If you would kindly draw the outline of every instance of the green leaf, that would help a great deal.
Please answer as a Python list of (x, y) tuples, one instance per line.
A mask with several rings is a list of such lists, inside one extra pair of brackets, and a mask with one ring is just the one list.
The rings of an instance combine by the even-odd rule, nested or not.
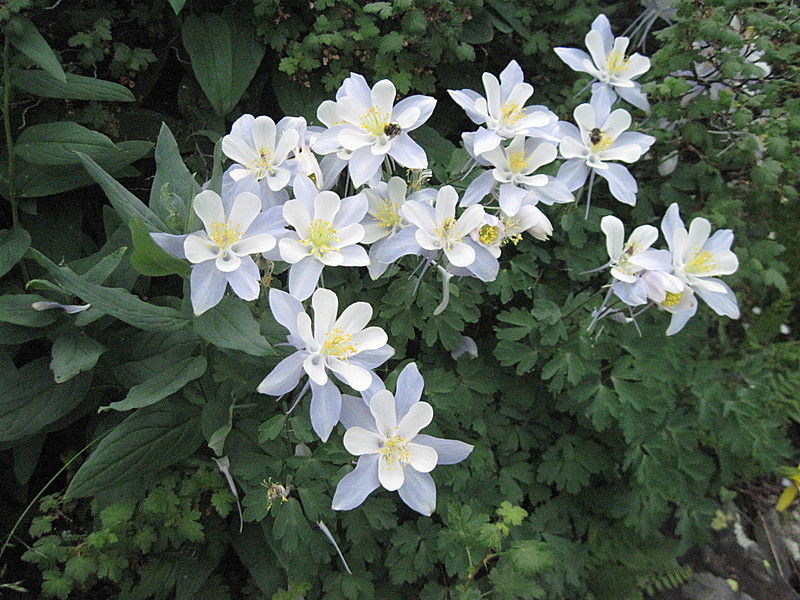
[(5, 230), (0, 230), (0, 277), (9, 272), (21, 259), (30, 246), (31, 240), (30, 234), (25, 230), (18, 226)]
[[(70, 165), (56, 165), (47, 167), (47, 177), (42, 176), (43, 171), (42, 167), (20, 159), (18, 166), (18, 186), (21, 191), (21, 196), (29, 198), (43, 197), (92, 185), (96, 182), (87, 172)], [(92, 159), (110, 173), (119, 176), (129, 176), (139, 174), (129, 164), (147, 155), (152, 150), (152, 143), (147, 141), (129, 141), (118, 143), (114, 149), (97, 148)]]
[(124, 288), (109, 288), (90, 283), (66, 267), (59, 267), (42, 254), (34, 249), (30, 249), (33, 258), (48, 271), (53, 280), (66, 290), (91, 304), (95, 308), (113, 316), (124, 322), (144, 330), (169, 332), (181, 329), (188, 324), (188, 319), (175, 309), (149, 304), (141, 300)]
[(185, 4), (186, 0), (169, 0), (169, 2), (175, 13), (177, 15), (180, 13), (183, 8)]
[(39, 434), (31, 437), (15, 444), (13, 448), (14, 468), (14, 474), (16, 478), (20, 483), (24, 484), (28, 482), (36, 469), (46, 438), (46, 434)]
[(200, 16), (190, 15), (184, 22), (182, 28), (182, 39), (191, 61), (193, 71), (201, 87), (215, 111), (222, 116), (229, 114), (239, 101), (256, 72), (265, 54), (265, 48), (256, 38), (254, 29), (250, 21), (239, 18), (229, 12), (224, 15), (204, 14)]
[(0, 322), (8, 323), (30, 327), (44, 327), (53, 323), (58, 317), (58, 312), (51, 310), (40, 311), (33, 308), (32, 304), (36, 302), (47, 301), (44, 297), (32, 294), (7, 294), (0, 297)]
[(262, 444), (266, 442), (277, 438), (281, 433), (288, 417), (284, 414), (279, 414), (272, 417), (260, 425), (258, 429), (258, 442)]
[(42, 357), (13, 372), (3, 371), (0, 380), (0, 444), (23, 439), (38, 432), (67, 414), (80, 404), (92, 378), (84, 376), (74, 378), (65, 383), (57, 384), (53, 381), (46, 357)]
[(75, 152), (82, 152), (88, 155), (93, 156), (110, 150), (115, 151), (116, 147), (108, 137), (96, 131), (91, 130), (76, 123), (68, 122), (54, 122), (28, 127), (20, 135), (15, 145), (15, 152), (30, 163), (42, 165), (57, 165), (80, 164), (81, 160)]
[(65, 495), (70, 498), (79, 498), (93, 495), (99, 491), (133, 481), (163, 469), (191, 455), (202, 442), (198, 408), (185, 402), (166, 400), (158, 404), (136, 411), (107, 435), (76, 473)]
[(257, 523), (246, 523), (241, 533), (233, 536), (231, 541), (236, 553), (251, 575), (253, 581), (265, 597), (270, 597), (286, 584), (281, 569), (277, 567), (281, 564), (279, 558), (273, 550), (271, 542), (261, 525)]
[(51, 76), (62, 83), (66, 83), (66, 77), (64, 71), (59, 62), (58, 58), (48, 43), (38, 31), (34, 24), (27, 18), (19, 16), (14, 16), (5, 28), (5, 33), (10, 43), (18, 50)]
[(60, 335), (54, 342), (51, 350), (52, 358), (49, 366), (53, 372), (56, 383), (62, 383), (72, 378), (82, 371), (89, 371), (95, 366), (99, 357), (105, 350), (104, 346), (98, 342), (84, 335), (80, 335), (77, 331), (70, 331), (69, 333)]
[(224, 298), (218, 305), (199, 316), (195, 316), (193, 326), (196, 333), (206, 340), (218, 347), (242, 351), (255, 356), (268, 356), (277, 354), (260, 332), (260, 327), (247, 304), (240, 299), (229, 296)]
[(125, 399), (117, 402), (112, 402), (109, 406), (101, 408), (101, 410), (113, 409), (123, 411), (152, 405), (177, 392), (189, 382), (202, 376), (207, 368), (207, 358), (200, 356), (186, 358), (178, 362), (164, 365), (165, 370), (142, 383), (131, 388)]
[(173, 232), (183, 232), (186, 222), (191, 201), (202, 189), (183, 162), (176, 140), (167, 125), (162, 123), (155, 151), (156, 174), (152, 184), (149, 202), (149, 206), (171, 226)]
[(130, 220), (129, 224), (134, 245), (134, 251), (130, 260), (133, 267), (141, 274), (147, 276), (164, 276), (174, 274), (179, 274), (185, 277), (189, 275), (190, 268), (186, 261), (177, 258), (167, 253), (153, 240), (147, 227), (140, 219), (135, 217)]
[(149, 208), (141, 201), (100, 167), (92, 158), (85, 154), (78, 153), (85, 169), (90, 175), (102, 188), (113, 207), (124, 223), (128, 223), (132, 218), (136, 217), (155, 231), (166, 231), (168, 226)]
[(14, 85), (27, 93), (48, 98), (76, 100), (127, 102), (135, 102), (135, 97), (128, 88), (116, 83), (89, 77), (71, 74), (65, 74), (66, 81), (62, 82), (44, 71), (12, 69), (11, 75)]
[(65, 575), (79, 582), (84, 582), (97, 573), (97, 566), (96, 562), (93, 558), (86, 556), (74, 556), (67, 561), (64, 571)]

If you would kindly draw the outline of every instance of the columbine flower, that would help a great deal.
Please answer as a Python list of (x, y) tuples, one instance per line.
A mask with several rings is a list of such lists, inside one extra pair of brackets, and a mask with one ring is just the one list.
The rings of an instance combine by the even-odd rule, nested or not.
[(406, 202), (401, 209), (402, 216), (418, 228), (415, 233), (415, 238), (420, 247), (425, 250), (443, 250), (449, 262), (456, 267), (469, 267), (475, 261), (476, 255), (472, 246), (464, 242), (465, 237), (482, 222), (484, 211), (483, 206), (475, 205), (467, 208), (459, 218), (455, 220), (455, 209), (458, 202), (458, 194), (452, 186), (444, 186), (438, 191), (434, 208), (422, 202), (414, 201)]
[(371, 370), (387, 360), (394, 352), (387, 344), (387, 334), (380, 327), (365, 327), (372, 316), (373, 309), (367, 302), (356, 302), (345, 309), (337, 319), (338, 297), (334, 292), (320, 287), (314, 292), (311, 302), (314, 313), (313, 328), (312, 321), (296, 298), (282, 291), (271, 289), (269, 296), (270, 307), (277, 322), (289, 330), (288, 342), (299, 350), (282, 360), (260, 384), (257, 389), (260, 393), (277, 396), (283, 395), (295, 388), (303, 374), (309, 375), (312, 393), (310, 416), (314, 430), (324, 442), (338, 421), (341, 407), (341, 393), (329, 377), (329, 372), (357, 391), (381, 388)]
[(635, 206), (638, 187), (634, 178), (625, 166), (607, 161), (618, 160), (630, 163), (637, 161), (655, 141), (655, 137), (635, 132), (626, 132), (631, 123), (630, 113), (621, 108), (609, 113), (610, 105), (607, 95), (599, 93), (593, 95), (591, 103), (580, 104), (573, 113), (578, 128), (569, 123), (561, 124), (564, 135), (559, 148), (562, 156), (568, 159), (559, 170), (558, 176), (570, 190), (579, 189), (591, 173), (596, 173), (608, 181), (611, 193), (617, 200)]
[(709, 221), (703, 218), (697, 218), (692, 221), (687, 232), (679, 215), (679, 206), (674, 202), (668, 209), (662, 221), (662, 230), (672, 254), (673, 274), (679, 278), (694, 290), (717, 314), (737, 319), (740, 314), (734, 292), (723, 282), (715, 277), (734, 273), (738, 267), (738, 258), (730, 249), (733, 239), (732, 230), (720, 230), (710, 237), (711, 226)]
[(476, 155), (492, 150), (501, 144), (502, 139), (518, 136), (535, 136), (538, 128), (547, 128), (558, 119), (544, 106), (523, 106), (533, 93), (533, 86), (523, 81), (523, 73), (517, 62), (512, 60), (501, 73), (499, 81), (493, 74), (484, 73), (482, 79), (486, 92), (485, 98), (471, 89), (447, 90), (453, 100), (461, 106), (474, 123), (482, 125), (475, 134), (474, 143), (474, 151)]
[(339, 90), (335, 104), (329, 101), (321, 106), (318, 113), (322, 112), (329, 123), (337, 123), (326, 132), (317, 137), (314, 143), (314, 150), (322, 154), (337, 152), (340, 158), (349, 160), (349, 172), (355, 186), (360, 186), (376, 175), (384, 158), (388, 155), (404, 166), (413, 169), (427, 168), (427, 157), (423, 149), (408, 136), (408, 132), (417, 128), (427, 120), (435, 107), (436, 100), (427, 96), (416, 95), (406, 98), (395, 105), (396, 88), (390, 80), (380, 80), (371, 90), (362, 76), (352, 73)]
[(522, 232), (527, 232), (537, 239), (543, 241), (547, 240), (553, 234), (553, 229), (552, 224), (546, 215), (535, 206), (529, 205), (525, 205), (513, 216), (505, 214), (501, 210), (500, 217), (503, 222), (505, 231), (505, 236), (504, 241), (509, 241), (516, 244), (520, 241)]
[(283, 217), (295, 229), (281, 239), (278, 246), (282, 260), (291, 264), (289, 275), (289, 289), (291, 294), (300, 300), (305, 300), (312, 294), (324, 266), (367, 266), (370, 261), (364, 248), (357, 245), (364, 238), (364, 228), (359, 223), (367, 212), (367, 199), (362, 195), (340, 199), (338, 195), (330, 191), (319, 192), (310, 179), (297, 175), (294, 189), (296, 199), (287, 202), (283, 207)]
[(367, 214), (363, 222), (365, 233), (363, 243), (371, 244), (369, 252), (370, 262), (368, 269), (371, 277), (376, 280), (388, 267), (389, 263), (384, 263), (378, 260), (377, 256), (385, 244), (390, 242), (394, 235), (409, 224), (400, 214), (400, 210), (407, 200), (406, 195), (408, 188), (407, 184), (401, 177), (392, 177), (388, 183), (380, 182), (373, 188), (365, 189), (363, 193), (367, 197), (368, 205)]
[(585, 44), (591, 56), (587, 55), (584, 51), (572, 48), (554, 48), (557, 55), (571, 68), (576, 71), (588, 73), (598, 80), (600, 86), (608, 87), (619, 96), (633, 105), (649, 112), (649, 103), (638, 82), (632, 81), (650, 69), (650, 59), (637, 53), (626, 57), (629, 41), (627, 37), (614, 38), (607, 16), (599, 15), (592, 24), (590, 32), (585, 36)]
[(380, 485), (390, 491), (398, 491), (401, 498), (409, 507), (426, 516), (432, 514), (436, 505), (436, 487), (430, 472), (437, 464), (455, 464), (466, 458), (474, 447), (461, 441), (438, 438), (418, 433), (432, 421), (433, 411), (428, 403), (420, 401), (424, 382), (415, 364), (411, 363), (403, 369), (398, 378), (396, 396), (385, 389), (372, 395), (368, 403), (358, 398), (344, 396), (340, 419), (347, 429), (344, 438), (345, 449), (359, 457), (356, 467), (339, 482), (332, 503), (333, 510), (349, 510), (361, 505), (368, 495)]
[(210, 190), (204, 190), (194, 198), (193, 205), (195, 212), (204, 224), (205, 230), (182, 236), (159, 233), (150, 234), (154, 240), (169, 253), (194, 263), (190, 276), (191, 298), (194, 313), (198, 315), (218, 304), (229, 284), (236, 295), (245, 300), (254, 300), (258, 297), (260, 276), (258, 268), (249, 255), (268, 251), (276, 245), (275, 237), (269, 233), (273, 226), (261, 211), (261, 200), (252, 193), (242, 193), (235, 197), (227, 214), (221, 196)]
[[(532, 175), (541, 167), (552, 162), (557, 156), (556, 146), (549, 143), (542, 143), (535, 139), (516, 136), (506, 149), (500, 146), (481, 155), (495, 167), (491, 172), (493, 179), (500, 184), (499, 200), (501, 209), (509, 215), (514, 215), (523, 204), (535, 203), (533, 189), (548, 185), (548, 177), (543, 174)], [(468, 188), (465, 198), (469, 192)]]
[(293, 127), (279, 129), (271, 118), (267, 116), (254, 117), (248, 113), (235, 121), (229, 134), (222, 138), (222, 149), (224, 154), (236, 162), (229, 173), (235, 182), (250, 176), (257, 181), (266, 180), (269, 190), (277, 192), (285, 188), (291, 177), (291, 172), (286, 165), (287, 156), (297, 147), (299, 139), (299, 131)]
[[(680, 280), (669, 274), (672, 269), (670, 253), (666, 251), (649, 249), (658, 237), (658, 230), (650, 225), (643, 225), (635, 229), (624, 244), (624, 226), (621, 220), (610, 215), (601, 219), (601, 228), (606, 236), (606, 246), (610, 260), (608, 264), (612, 276), (615, 280), (611, 287), (615, 294), (624, 302), (630, 306), (645, 304), (650, 296), (659, 302), (666, 301), (666, 293), (679, 294), (684, 287)], [(653, 276), (646, 280), (642, 276), (646, 270), (662, 272), (660, 276)]]

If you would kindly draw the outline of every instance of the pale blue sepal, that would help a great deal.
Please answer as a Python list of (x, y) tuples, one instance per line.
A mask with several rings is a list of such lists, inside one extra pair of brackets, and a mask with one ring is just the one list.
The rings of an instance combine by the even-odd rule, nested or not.
[(297, 336), (297, 316), (300, 312), (304, 312), (303, 308), (299, 300), (287, 293), (283, 291), (271, 288), (269, 294), (269, 303), (272, 314), (276, 321), (284, 327), (293, 335)]
[(291, 295), (301, 301), (305, 300), (311, 296), (316, 288), (321, 273), (324, 266), (321, 262), (310, 256), (308, 256), (291, 266), (289, 273), (289, 290)]
[(645, 93), (641, 91), (641, 85), (635, 82), (635, 86), (631, 88), (615, 88), (617, 95), (634, 106), (643, 110), (646, 114), (650, 114), (651, 110), (649, 102)]
[(357, 426), (377, 433), (375, 426), (375, 419), (370, 410), (368, 403), (361, 397), (355, 397), (347, 394), (343, 394), (340, 414), (339, 419), (346, 429)]
[(393, 236), (381, 244), (380, 248), (375, 250), (375, 259), (380, 262), (389, 265), (403, 256), (411, 254), (420, 254), (422, 249), (415, 237), (417, 228), (413, 226), (409, 226), (399, 231)]
[(312, 397), (310, 407), (310, 419), (314, 430), (323, 442), (326, 442), (332, 430), (338, 422), (341, 410), (341, 393), (331, 379), (329, 378), (326, 384), (321, 386), (311, 381)]
[(337, 486), (333, 499), (331, 509), (336, 510), (350, 510), (361, 505), (371, 492), (378, 488), (380, 484), (378, 477), (378, 454), (367, 454), (360, 457), (354, 470), (344, 476)]
[(597, 169), (596, 172), (602, 177), (608, 181), (610, 192), (616, 199), (626, 204), (633, 206), (636, 204), (636, 194), (638, 190), (638, 186), (634, 178), (625, 166), (615, 163), (604, 163), (609, 167), (606, 169)]
[(581, 187), (585, 182), (591, 170), (582, 158), (574, 158), (568, 160), (564, 163), (560, 167), (556, 177), (565, 184), (569, 191), (574, 191)]
[(695, 287), (696, 292), (706, 303), (715, 312), (719, 315), (728, 317), (737, 320), (740, 316), (737, 300), (735, 294), (728, 285), (718, 279), (706, 279), (724, 287), (726, 291), (724, 293), (714, 292), (699, 286)]
[(573, 70), (579, 72), (587, 72), (582, 61), (587, 60), (592, 63), (591, 57), (585, 52), (578, 49), (562, 47), (557, 47), (553, 49), (560, 59), (565, 63)]
[(217, 269), (214, 259), (205, 262), (196, 264), (191, 270), (190, 281), (190, 294), (194, 315), (200, 315), (218, 304), (221, 300), (227, 286), (226, 274)]
[[(158, 233), (150, 233), (151, 237), (156, 244), (169, 254), (182, 259), (186, 259), (184, 248), (184, 242), (189, 234), (178, 235), (156, 232)], [(199, 231), (194, 234), (199, 234), (203, 232)]]
[(409, 363), (400, 373), (397, 380), (395, 399), (395, 408), (398, 422), (404, 417), (413, 404), (417, 403), (420, 399), (422, 395), (424, 384), (424, 380), (415, 363)]
[(491, 193), (497, 183), (493, 175), (492, 171), (486, 171), (473, 180), (467, 188), (460, 202), (460, 206), (465, 207), (471, 206), (480, 202), (485, 197)]
[(462, 441), (433, 437), (425, 434), (418, 434), (413, 440), (413, 442), (432, 447), (437, 452), (438, 456), (437, 465), (449, 465), (458, 463), (467, 458), (475, 447)]
[(402, 500), (412, 509), (426, 516), (430, 516), (435, 511), (436, 505), (436, 489), (434, 481), (432, 477), (429, 473), (420, 473), (408, 465), (404, 470), (405, 479), (403, 485), (399, 488), (398, 492)]
[(294, 389), (297, 385), (304, 373), (303, 366), (303, 362), (308, 355), (308, 352), (295, 352), (278, 363), (274, 369), (263, 379), (256, 390), (260, 393), (275, 396), (280, 396)]

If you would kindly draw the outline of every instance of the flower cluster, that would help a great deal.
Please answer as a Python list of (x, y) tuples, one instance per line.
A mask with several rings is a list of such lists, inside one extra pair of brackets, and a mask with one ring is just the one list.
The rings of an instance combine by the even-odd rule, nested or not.
[[(611, 195), (623, 203), (635, 205), (638, 185), (625, 165), (642, 159), (656, 139), (632, 129), (631, 113), (614, 105), (619, 99), (649, 111), (648, 101), (636, 79), (649, 69), (649, 60), (638, 54), (627, 56), (629, 38), (613, 36), (607, 19), (601, 14), (586, 37), (587, 52), (566, 47), (554, 50), (571, 68), (593, 76), (591, 100), (574, 108), (574, 124), (561, 121), (547, 106), (527, 104), (534, 91), (514, 60), (498, 75), (483, 73), (484, 94), (466, 88), (448, 92), (478, 128), (461, 136), (475, 174), (460, 198), (455, 186), (428, 187), (427, 154), (410, 135), (428, 120), (437, 101), (418, 95), (396, 101), (395, 85), (384, 79), (370, 87), (362, 75), (350, 74), (332, 100), (321, 103), (316, 114), (322, 126), (309, 126), (302, 117), (286, 117), (277, 122), (266, 116), (243, 115), (222, 139), (221, 151), (232, 161), (217, 192), (207, 188), (193, 199), (193, 211), (199, 221), (184, 234), (152, 233), (152, 239), (166, 251), (191, 263), (190, 298), (196, 316), (219, 304), (228, 286), (242, 300), (255, 301), (264, 285), (256, 259), (287, 264), (286, 291), (270, 289), (268, 303), (275, 320), (288, 331), (287, 345), (293, 348), (263, 379), (256, 391), (273, 397), (294, 394), (291, 412), (310, 389), (309, 414), (314, 431), (324, 443), (340, 422), (345, 426), (344, 447), (359, 458), (356, 467), (340, 481), (333, 499), (334, 510), (354, 509), (378, 486), (397, 492), (410, 507), (424, 515), (434, 511), (436, 494), (430, 471), (438, 464), (453, 464), (466, 458), (473, 446), (419, 433), (431, 421), (433, 408), (421, 399), (423, 379), (414, 363), (401, 372), (393, 395), (376, 372), (394, 353), (384, 329), (369, 325), (374, 310), (367, 302), (355, 302), (339, 313), (339, 296), (324, 286), (324, 268), (365, 267), (375, 280), (403, 256), (417, 256), (423, 275), (431, 265), (441, 274), (444, 298), (434, 314), (446, 309), (450, 278), (467, 275), (489, 283), (497, 277), (503, 245), (517, 243), (525, 232), (542, 241), (553, 234), (553, 224), (540, 207), (575, 202), (575, 193), (588, 182), (587, 217), (595, 175), (607, 181)], [(603, 219), (613, 281), (609, 292), (631, 307), (652, 303), (673, 314), (668, 335), (679, 331), (696, 310), (695, 295), (702, 298), (719, 314), (738, 317), (735, 295), (717, 276), (732, 273), (737, 267), (730, 230), (711, 235), (708, 220), (695, 218), (687, 232), (673, 204), (661, 225), (670, 250), (651, 249), (659, 234), (653, 226), (641, 226), (624, 242), (624, 226), (612, 215)], [(413, 172), (408, 182), (394, 173), (396, 164)], [(597, 318), (618, 311), (603, 304)]]
[[(608, 291), (629, 307), (655, 305), (673, 315), (666, 334), (671, 336), (681, 330), (697, 310), (696, 295), (703, 299), (717, 314), (736, 319), (740, 314), (734, 292), (718, 276), (732, 274), (738, 269), (738, 259), (730, 249), (734, 234), (729, 230), (720, 230), (712, 235), (710, 222), (702, 217), (694, 219), (687, 230), (679, 215), (679, 205), (671, 204), (662, 221), (661, 228), (669, 250), (656, 250), (650, 248), (659, 236), (655, 227), (644, 225), (635, 229), (624, 244), (624, 226), (618, 218), (608, 215), (601, 220), (601, 227), (605, 234), (612, 282)], [(604, 305), (597, 313), (596, 319), (618, 312)]]

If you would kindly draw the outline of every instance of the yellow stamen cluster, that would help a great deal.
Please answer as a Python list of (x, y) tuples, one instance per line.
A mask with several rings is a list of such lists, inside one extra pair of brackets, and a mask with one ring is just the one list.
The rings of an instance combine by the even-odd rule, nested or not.
[(501, 108), (501, 121), (507, 125), (513, 125), (526, 116), (524, 109), (519, 104), (511, 102), (505, 102)]
[(381, 447), (378, 451), (379, 455), (383, 456), (387, 467), (392, 466), (395, 462), (399, 462), (405, 465), (410, 463), (411, 457), (408, 447), (408, 440), (402, 436), (396, 434), (391, 436), (387, 436), (382, 439)]
[(330, 356), (345, 361), (352, 355), (357, 353), (357, 344), (352, 342), (352, 336), (346, 333), (340, 328), (335, 328), (326, 334), (324, 342), (320, 351), (322, 355)]
[(398, 212), (398, 206), (388, 199), (384, 199), (382, 203), (375, 213), (374, 215), (376, 219), (384, 229), (391, 230), (402, 222), (402, 218)]
[(209, 236), (212, 242), (224, 253), (234, 244), (242, 238), (243, 233), (238, 225), (224, 221), (211, 222)]
[(484, 224), (479, 230), (479, 241), (483, 244), (488, 245), (492, 245), (496, 243), (500, 235), (500, 227), (495, 225)]
[(300, 240), (300, 243), (309, 248), (309, 252), (314, 256), (318, 257), (332, 250), (336, 250), (335, 244), (339, 242), (336, 231), (330, 222), (320, 219), (315, 219), (309, 225), (305, 239)]
[(592, 149), (595, 153), (607, 150), (613, 145), (614, 141), (611, 137), (601, 134), (600, 139), (596, 142), (589, 141)]
[(385, 135), (385, 129), (390, 121), (390, 115), (380, 108), (376, 106), (372, 106), (368, 110), (360, 119), (360, 124), (363, 130), (372, 135), (377, 137)]
[(612, 51), (607, 58), (607, 72), (612, 75), (614, 75), (626, 70), (629, 60), (629, 58), (616, 51)]
[(695, 250), (696, 253), (686, 265), (685, 270), (687, 272), (701, 272), (706, 273), (715, 270), (717, 266), (717, 262), (713, 254), (709, 251), (705, 251), (697, 253), (697, 250)]
[(518, 152), (512, 152), (509, 157), (509, 166), (512, 172), (519, 173), (527, 167), (527, 161), (528, 157), (523, 150)]
[(273, 164), (274, 160), (274, 156), (273, 149), (263, 146), (258, 148), (259, 157), (246, 165), (249, 171), (254, 172), (259, 180), (269, 174), (275, 174), (276, 170)]
[(517, 231), (521, 225), (520, 219), (512, 217), (506, 217), (501, 219), (502, 222), (505, 229), (505, 236), (501, 244), (511, 243), (516, 246), (522, 239), (521, 233)]
[(446, 218), (441, 224), (434, 227), (434, 233), (440, 242), (443, 249), (448, 250), (452, 249), (459, 240), (453, 231), (453, 228), (457, 222), (452, 218)]
[(674, 293), (667, 291), (664, 301), (663, 300), (661, 304), (666, 307), (672, 307), (678, 305), (681, 301), (683, 293)]

